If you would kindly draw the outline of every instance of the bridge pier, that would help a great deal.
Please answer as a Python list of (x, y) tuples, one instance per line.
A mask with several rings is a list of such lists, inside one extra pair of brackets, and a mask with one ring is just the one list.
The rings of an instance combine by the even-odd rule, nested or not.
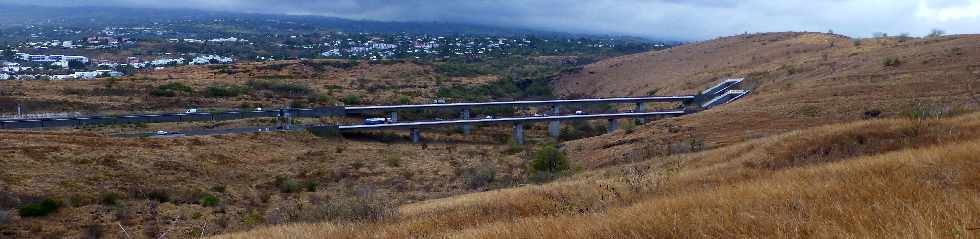
[(608, 119), (608, 126), (607, 133), (611, 133), (615, 131), (619, 128), (618, 123), (618, 119), (612, 118), (610, 119)]
[[(556, 120), (554, 120), (549, 122), (549, 129), (548, 127), (549, 136), (556, 139), (560, 136), (560, 121)], [(558, 105), (553, 105), (552, 108), (551, 112), (552, 116), (559, 116), (560, 114), (560, 109)]]
[(286, 130), (290, 130), (291, 126), (291, 116), (288, 110), (282, 110), (283, 120), (284, 118), (284, 124), (283, 129)]
[[(463, 110), (462, 110), (460, 118), (463, 120), (467, 120), (470, 119), (470, 109), (465, 109)], [(473, 125), (465, 124), (461, 126), (462, 131), (464, 135), (469, 135)]]
[(420, 131), (418, 128), (413, 128), (411, 129), (410, 130), (410, 135), (412, 142), (416, 144), (420, 143), (421, 140)]
[[(637, 102), (636, 105), (634, 112), (638, 113), (642, 113), (645, 112), (645, 104), (642, 102)], [(642, 125), (646, 123), (646, 118), (644, 117), (639, 117), (634, 120), (634, 121), (636, 124), (637, 125)]]
[(393, 111), (388, 113), (389, 122), (392, 123), (397, 123), (398, 121), (398, 115), (396, 111)]
[(523, 145), (524, 143), (524, 128), (523, 124), (519, 123), (515, 123), (513, 127), (513, 134), (514, 142), (519, 145)]
[(276, 130), (280, 129), (281, 123), (282, 112), (280, 111), (277, 115), (276, 113), (275, 122), (275, 126), (274, 126)]

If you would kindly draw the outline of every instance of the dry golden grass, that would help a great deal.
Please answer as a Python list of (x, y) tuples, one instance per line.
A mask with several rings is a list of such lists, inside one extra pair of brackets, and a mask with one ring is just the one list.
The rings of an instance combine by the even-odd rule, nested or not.
[[(685, 141), (692, 135), (702, 139), (711, 148), (815, 126), (849, 122), (864, 119), (866, 112), (880, 112), (880, 117), (893, 117), (920, 105), (937, 111), (980, 110), (980, 103), (970, 98), (969, 85), (980, 81), (980, 35), (960, 35), (938, 38), (916, 39), (900, 42), (895, 39), (866, 39), (858, 41), (839, 36), (817, 33), (767, 33), (727, 37), (663, 50), (603, 60), (587, 66), (581, 72), (563, 76), (555, 82), (558, 94), (600, 96), (641, 95), (652, 89), (660, 89), (658, 94), (680, 94), (691, 93), (717, 83), (722, 79), (746, 77), (744, 88), (753, 90), (752, 94), (736, 102), (696, 114), (655, 122), (648, 127), (641, 127), (631, 134), (622, 132), (569, 143), (570, 157), (595, 167), (632, 160), (627, 156), (652, 148), (664, 148), (673, 143)], [(896, 66), (885, 66), (882, 61), (888, 58), (898, 59), (903, 63)]]
[[(0, 131), (0, 183), (0, 213), (16, 216), (19, 205), (48, 197), (60, 199), (71, 204), (46, 217), (28, 218), (12, 217), (0, 226), (0, 234), (16, 238), (49, 237), (58, 238), (79, 236), (89, 224), (100, 226), (108, 237), (122, 237), (116, 222), (123, 224), (132, 233), (149, 233), (151, 227), (166, 229), (175, 218), (182, 218), (172, 234), (178, 238), (188, 237), (207, 223), (209, 235), (245, 230), (268, 223), (296, 222), (311, 219), (295, 216), (314, 205), (313, 198), (343, 199), (368, 190), (385, 202), (395, 205), (506, 186), (512, 181), (520, 181), (524, 174), (520, 156), (506, 153), (506, 146), (493, 143), (458, 142), (460, 136), (425, 133), (425, 139), (448, 140), (429, 143), (426, 147), (402, 141), (393, 143), (319, 138), (306, 133), (270, 133), (174, 138), (113, 138), (85, 132), (16, 132)], [(274, 182), (281, 175), (300, 183), (309, 181), (318, 183), (317, 192), (281, 193)], [(466, 169), (491, 166), (496, 173), (494, 183), (475, 187), (468, 185)], [(221, 199), (219, 207), (204, 207), (198, 202), (200, 193), (209, 193)], [(119, 193), (121, 206), (100, 205), (100, 196), (108, 192)], [(169, 202), (154, 202), (143, 193), (161, 191), (170, 196)], [(494, 142), (490, 135), (475, 135), (477, 141)], [(276, 216), (287, 209), (293, 216)], [(253, 209), (259, 218), (249, 219)], [(123, 218), (114, 214), (128, 212)]]
[(656, 159), (588, 172), (546, 185), (521, 187), (434, 200), (403, 206), (401, 218), (371, 224), (310, 224), (275, 227), (224, 236), (218, 238), (313, 238), (327, 236), (341, 238), (673, 238), (681, 237), (721, 238), (740, 237), (764, 238), (972, 238), (980, 236), (974, 228), (980, 225), (980, 113), (950, 119), (926, 120), (887, 119), (819, 127), (741, 143), (704, 152)]

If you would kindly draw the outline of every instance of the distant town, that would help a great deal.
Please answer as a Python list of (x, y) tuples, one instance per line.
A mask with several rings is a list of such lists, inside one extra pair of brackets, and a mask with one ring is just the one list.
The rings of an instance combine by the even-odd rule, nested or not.
[(121, 77), (143, 71), (151, 71), (186, 65), (206, 65), (298, 59), (341, 59), (374, 61), (397, 60), (447, 61), (460, 60), (469, 61), (518, 55), (525, 56), (541, 55), (584, 56), (592, 57), (634, 52), (670, 46), (665, 43), (601, 37), (543, 36), (503, 34), (499, 35), (454, 33), (450, 34), (323, 31), (298, 33), (273, 31), (260, 33), (243, 33), (231, 31), (208, 31), (201, 29), (200, 24), (218, 24), (229, 29), (238, 24), (265, 24), (261, 23), (226, 21), (218, 18), (209, 22), (197, 23), (178, 22), (119, 27), (88, 28), (80, 26), (29, 25), (0, 32), (0, 39), (5, 44), (0, 46), (0, 80), (85, 80), (103, 77)]

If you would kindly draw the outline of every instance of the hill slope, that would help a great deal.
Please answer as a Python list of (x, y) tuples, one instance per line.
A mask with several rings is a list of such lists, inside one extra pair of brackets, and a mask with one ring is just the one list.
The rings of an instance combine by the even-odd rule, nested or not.
[(359, 224), (304, 224), (276, 227), (223, 236), (218, 238), (315, 238), (324, 235), (340, 238), (568, 238), (776, 237), (943, 238), (980, 236), (976, 230), (980, 225), (980, 173), (980, 113), (950, 119), (934, 120), (891, 119), (825, 126), (754, 140), (700, 153), (680, 155), (593, 171), (548, 184), (466, 195), (411, 204), (400, 208), (400, 217), (386, 222)]
[[(664, 154), (664, 152), (636, 152), (643, 148), (665, 149), (678, 142), (700, 140), (710, 148), (809, 127), (858, 120), (868, 117), (891, 117), (903, 114), (947, 114), (973, 110), (980, 107), (980, 43), (980, 35), (970, 35), (923, 39), (896, 39), (892, 38), (853, 40), (838, 36), (816, 33), (771, 33), (729, 37), (665, 50), (621, 57), (591, 64), (579, 72), (561, 77), (556, 84), (559, 94), (607, 96), (628, 94), (640, 95), (657, 88), (659, 94), (690, 94), (726, 78), (746, 78), (746, 88), (754, 90), (750, 96), (731, 104), (697, 114), (657, 122), (648, 127), (641, 127), (632, 134), (622, 132), (570, 143), (573, 156), (591, 164), (628, 159), (622, 155), (641, 154)], [(898, 62), (886, 65), (887, 60)]]
[[(641, 95), (656, 88), (659, 94), (693, 93), (726, 77), (745, 77), (754, 94), (735, 103), (692, 115), (659, 121), (630, 130), (565, 143), (563, 148), (576, 163), (591, 170), (548, 184), (457, 196), (401, 206), (397, 218), (371, 223), (325, 223), (282, 226), (229, 235), (221, 238), (312, 238), (328, 234), (337, 238), (484, 238), (777, 237), (800, 237), (941, 238), (978, 236), (980, 195), (980, 150), (980, 113), (948, 118), (976, 109), (980, 104), (980, 36), (955, 36), (927, 39), (870, 39), (857, 41), (838, 36), (814, 33), (774, 33), (731, 37), (659, 51), (601, 61), (560, 79), (554, 84), (560, 95), (622, 96)], [(696, 153), (703, 144), (710, 150)]]

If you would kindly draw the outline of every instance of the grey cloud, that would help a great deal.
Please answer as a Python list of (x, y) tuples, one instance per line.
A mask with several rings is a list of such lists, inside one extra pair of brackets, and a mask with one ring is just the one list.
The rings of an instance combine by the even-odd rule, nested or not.
[[(952, 20), (924, 14), (924, 6), (932, 9), (967, 9), (971, 6), (980, 6), (980, 0), (779, 0), (528, 0), (462, 0), (454, 1), (432, 0), (341, 0), (327, 1), (305, 0), (177, 0), (161, 1), (123, 0), (78, 0), (67, 2), (59, 0), (37, 0), (31, 2), (44, 5), (115, 6), (159, 8), (186, 8), (261, 13), (302, 14), (330, 16), (358, 19), (397, 21), (444, 21), (543, 29), (548, 30), (593, 33), (627, 34), (648, 37), (697, 40), (746, 32), (787, 31), (825, 31), (829, 30), (854, 36), (867, 36), (874, 32), (923, 34), (934, 28), (940, 28), (952, 33), (974, 33), (980, 31), (980, 16), (967, 14)], [(14, 1), (0, 0), (0, 3)]]

